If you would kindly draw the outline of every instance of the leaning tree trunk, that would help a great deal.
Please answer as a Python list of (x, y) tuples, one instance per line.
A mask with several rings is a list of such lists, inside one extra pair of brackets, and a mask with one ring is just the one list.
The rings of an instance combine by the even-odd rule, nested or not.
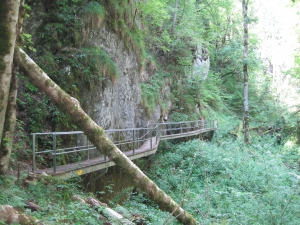
[(243, 57), (244, 63), (243, 63), (244, 83), (244, 141), (245, 143), (249, 143), (249, 122), (250, 118), (249, 111), (248, 89), (249, 88), (248, 77), (247, 58), (248, 60), (248, 19), (247, 14), (248, 4), (248, 0), (244, 0), (242, 1), (243, 15), (244, 37), (244, 53)]
[(72, 118), (75, 125), (82, 129), (85, 134), (88, 138), (97, 148), (101, 153), (107, 156), (118, 165), (125, 169), (132, 178), (137, 187), (148, 195), (150, 199), (154, 201), (159, 205), (160, 209), (172, 213), (182, 224), (197, 224), (197, 221), (188, 213), (183, 210), (172, 198), (167, 195), (151, 180), (127, 157), (113, 143), (105, 134), (103, 129), (99, 126), (84, 112), (79, 103), (78, 100), (72, 97), (65, 92), (45, 74), (42, 69), (37, 66), (34, 62), (23, 50), (16, 46), (14, 58), (15, 62), (20, 66), (31, 79), (32, 81), (40, 90), (45, 92), (59, 108), (62, 111), (67, 114)]
[(17, 28), (19, 13), (20, 4), (20, 0), (2, 0), (0, 6), (0, 174), (4, 174), (8, 168), (9, 160), (11, 151), (12, 135), (14, 129), (15, 117), (16, 82), (15, 76), (13, 78), (13, 60), (14, 50), (17, 34)]

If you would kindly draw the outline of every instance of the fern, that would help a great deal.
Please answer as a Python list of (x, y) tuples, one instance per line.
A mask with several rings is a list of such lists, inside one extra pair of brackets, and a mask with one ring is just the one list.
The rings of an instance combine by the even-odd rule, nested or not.
[(17, 187), (8, 187), (10, 188), (3, 189), (1, 193), (0, 191), (0, 200), (1, 204), (8, 205), (10, 205), (14, 207), (22, 207), (26, 205), (25, 203), (25, 199), (19, 196), (23, 196), (25, 195), (24, 192)]

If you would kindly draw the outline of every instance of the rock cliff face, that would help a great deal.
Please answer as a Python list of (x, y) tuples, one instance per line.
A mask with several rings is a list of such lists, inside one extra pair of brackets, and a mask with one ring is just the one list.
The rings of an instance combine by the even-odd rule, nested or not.
[[(110, 29), (105, 20), (99, 28), (87, 29), (84, 38), (84, 46), (93, 47), (98, 47), (105, 51), (117, 67), (118, 77), (114, 83), (110, 78), (106, 78), (97, 84), (92, 89), (80, 90), (80, 95), (79, 100), (84, 110), (91, 116), (94, 121), (105, 129), (114, 128), (123, 128), (136, 127), (145, 125), (149, 122), (157, 122), (161, 117), (161, 110), (159, 105), (152, 116), (147, 115), (145, 110), (140, 103), (141, 99), (141, 93), (140, 82), (146, 82), (151, 76), (145, 69), (140, 68), (138, 61), (137, 53), (129, 46), (126, 47), (124, 42), (117, 33)], [(36, 15), (42, 15), (41, 11), (47, 12), (47, 8), (42, 2), (32, 3), (31, 17), (25, 22), (24, 29), (24, 33), (31, 33), (33, 42), (38, 42), (38, 32), (43, 23), (43, 18)], [(64, 68), (58, 68), (62, 70), (70, 71), (70, 65), (64, 65)]]
[(195, 58), (193, 66), (194, 71), (194, 75), (201, 75), (199, 76), (203, 79), (201, 80), (206, 80), (208, 76), (210, 66), (210, 62), (209, 53), (207, 49), (204, 49), (200, 47), (196, 50), (195, 54)]
[(115, 62), (118, 72), (118, 78), (115, 83), (108, 79), (95, 86), (92, 91), (84, 92), (82, 98), (82, 105), (86, 112), (100, 125), (105, 128), (118, 128), (133, 127), (137, 125), (137, 121), (146, 120), (146, 118), (136, 118), (135, 112), (139, 105), (141, 97), (140, 80), (138, 61), (136, 54), (132, 49), (126, 49), (124, 41), (119, 38), (118, 34), (111, 31), (105, 25), (96, 32), (94, 30), (87, 41), (90, 46), (99, 47), (105, 50), (111, 59)]

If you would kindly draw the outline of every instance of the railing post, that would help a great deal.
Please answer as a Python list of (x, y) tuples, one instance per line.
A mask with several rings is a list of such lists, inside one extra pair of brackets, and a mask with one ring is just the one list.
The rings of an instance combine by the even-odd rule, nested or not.
[(86, 138), (87, 146), (87, 156), (88, 160), (91, 158), (89, 157), (90, 155), (89, 142), (87, 136)]
[(121, 152), (122, 150), (122, 146), (121, 148), (122, 144), (120, 140), (120, 126), (119, 128), (119, 148)]
[(152, 128), (150, 128), (150, 148), (152, 152)]
[(160, 129), (160, 126), (159, 123), (156, 127), (156, 145), (157, 143)]
[(53, 164), (53, 172), (56, 173), (56, 134), (54, 133), (52, 133), (53, 139), (53, 153), (54, 151), (53, 155), (54, 153)]
[(134, 134), (135, 136), (135, 130), (132, 131), (133, 135), (133, 156), (135, 153), (135, 139)]
[(140, 130), (137, 130), (137, 149), (139, 149), (140, 145), (139, 146), (140, 142), (139, 144), (140, 138)]
[[(120, 142), (120, 130), (118, 130), (118, 139), (119, 149), (121, 145)], [(119, 129), (120, 129), (120, 128), (119, 127)], [(120, 148), (120, 150), (121, 150), (121, 149)]]
[(33, 146), (32, 145), (33, 151), (33, 160), (32, 158), (33, 162), (33, 166), (32, 164), (33, 168), (32, 166), (33, 173), (36, 169), (35, 154), (35, 135), (33, 132), (32, 136), (32, 140)]

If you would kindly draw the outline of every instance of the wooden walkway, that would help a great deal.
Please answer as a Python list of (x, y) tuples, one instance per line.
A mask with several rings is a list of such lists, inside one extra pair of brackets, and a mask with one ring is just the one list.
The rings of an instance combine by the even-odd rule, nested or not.
[[(34, 171), (35, 174), (47, 173), (48, 174), (66, 179), (80, 175), (86, 174), (106, 168), (110, 167), (115, 165), (115, 163), (106, 157), (102, 156), (96, 158), (83, 161), (76, 163), (58, 166), (56, 168), (56, 173), (54, 173), (53, 168), (50, 168), (38, 170)], [(152, 138), (152, 150), (150, 140), (148, 140), (138, 149), (136, 149), (133, 153), (133, 150), (123, 152), (128, 158), (132, 160), (148, 156), (156, 153), (157, 148), (159, 143), (159, 140), (156, 144), (156, 142), (155, 138)]]
[[(66, 179), (100, 170), (110, 167), (116, 164), (108, 158), (103, 156), (99, 157), (83, 161), (55, 167), (55, 173), (53, 168), (42, 169), (40, 170), (35, 170), (34, 173), (37, 174), (45, 173), (61, 178)], [(162, 140), (166, 140), (187, 137), (199, 135), (199, 134), (214, 131), (218, 128), (214, 127), (212, 128), (203, 128), (187, 132), (174, 134), (163, 135), (159, 137), (154, 137), (147, 139), (143, 145), (137, 149), (123, 152), (129, 159), (133, 160), (155, 154), (160, 141)]]

